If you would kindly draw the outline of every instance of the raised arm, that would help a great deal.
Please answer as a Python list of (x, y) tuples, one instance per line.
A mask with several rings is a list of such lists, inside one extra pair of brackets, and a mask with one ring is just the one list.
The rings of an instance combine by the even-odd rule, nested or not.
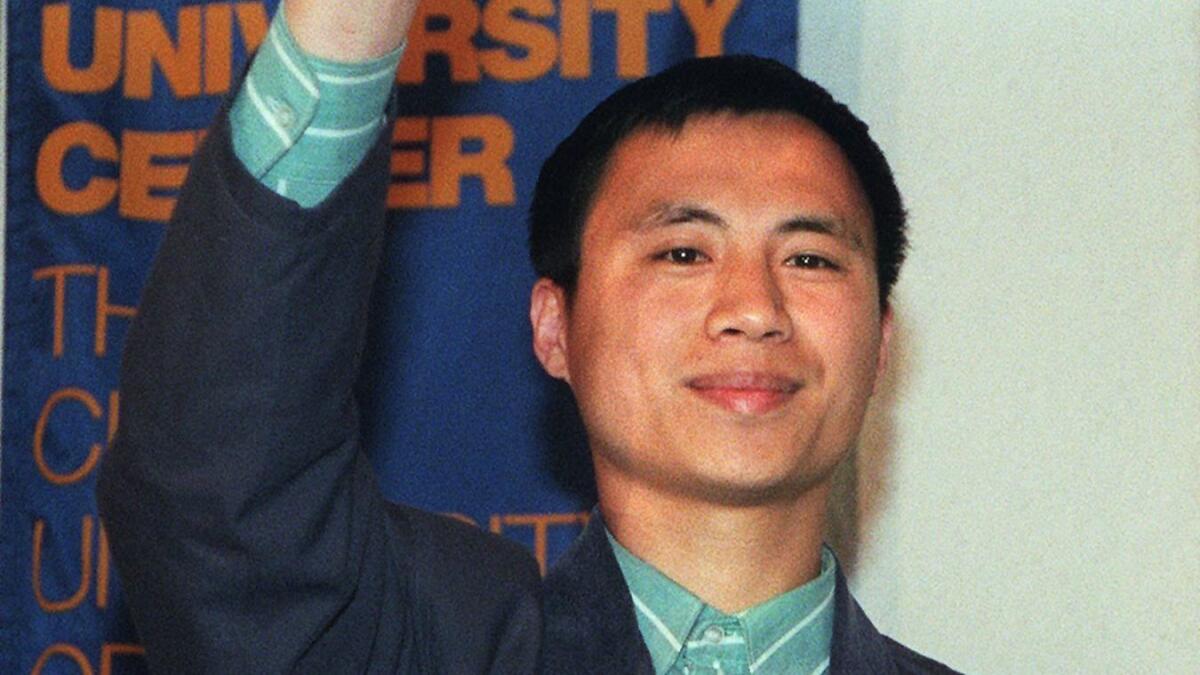
[[(122, 368), (122, 412), (119, 430), (101, 471), (97, 497), (134, 622), (154, 672), (446, 672), (521, 671), (537, 653), (538, 623), (535, 568), (527, 557), (429, 516), (384, 504), (361, 446), (354, 392), (367, 326), (368, 302), (384, 238), (389, 134), (378, 130), (366, 155), (331, 192), (306, 209), (261, 180), (236, 151), (228, 108), (223, 108), (195, 157), (128, 337)], [(306, 50), (346, 61), (390, 52), (400, 42), (416, 0), (314, 3), (296, 0), (285, 7), (297, 33), (310, 32), (316, 41), (296, 36)], [(454, 609), (472, 602), (469, 622), (454, 623)], [(444, 577), (465, 565), (475, 565), (462, 582)], [(483, 558), (499, 572), (492, 578), (478, 573)], [(460, 595), (444, 596), (441, 587), (461, 587)]]

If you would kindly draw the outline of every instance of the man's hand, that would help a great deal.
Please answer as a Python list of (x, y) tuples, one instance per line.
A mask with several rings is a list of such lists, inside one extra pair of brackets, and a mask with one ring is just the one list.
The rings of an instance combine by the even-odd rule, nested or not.
[(320, 58), (345, 62), (366, 61), (383, 55), (397, 48), (403, 41), (420, 0), (285, 0), (288, 27), (299, 44), (306, 52)]

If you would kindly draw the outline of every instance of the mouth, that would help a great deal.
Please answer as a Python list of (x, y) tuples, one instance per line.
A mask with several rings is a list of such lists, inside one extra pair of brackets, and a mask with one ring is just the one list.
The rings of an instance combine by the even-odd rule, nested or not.
[(685, 385), (700, 397), (730, 411), (744, 415), (764, 415), (782, 407), (800, 390), (802, 383), (797, 379), (769, 373), (736, 371), (703, 375), (686, 380)]

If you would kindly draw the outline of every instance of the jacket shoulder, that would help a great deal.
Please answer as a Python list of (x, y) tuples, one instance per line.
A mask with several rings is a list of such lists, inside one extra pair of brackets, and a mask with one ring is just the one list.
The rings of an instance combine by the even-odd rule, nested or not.
[(443, 516), (400, 505), (391, 505), (390, 514), (401, 538), (409, 541), (410, 561), (409, 593), (413, 603), (417, 648), (424, 653), (422, 662), (439, 664), (439, 673), (528, 673), (536, 671), (542, 636), (542, 597), (540, 571), (532, 555), (521, 545), (450, 517)]
[(404, 528), (421, 562), (438, 564), (427, 568), (429, 575), (428, 581), (460, 581), (469, 585), (472, 590), (485, 592), (489, 589), (506, 588), (534, 590), (540, 588), (540, 575), (536, 561), (526, 549), (519, 544), (452, 517), (429, 512), (399, 504), (390, 504), (392, 521)]

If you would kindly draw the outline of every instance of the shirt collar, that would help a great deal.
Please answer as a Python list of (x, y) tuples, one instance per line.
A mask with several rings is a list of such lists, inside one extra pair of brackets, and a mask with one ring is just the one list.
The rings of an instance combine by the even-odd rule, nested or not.
[(724, 615), (632, 553), (607, 533), (611, 545), (632, 597), (640, 631), (648, 649), (656, 673), (665, 673), (678, 656), (701, 614), (737, 619), (744, 625), (750, 662), (765, 666), (758, 672), (784, 672), (767, 666), (774, 663), (783, 664), (810, 661), (817, 654), (819, 661), (827, 659), (832, 638), (833, 594), (836, 583), (836, 561), (828, 547), (822, 547), (820, 574), (812, 581), (731, 616)]

